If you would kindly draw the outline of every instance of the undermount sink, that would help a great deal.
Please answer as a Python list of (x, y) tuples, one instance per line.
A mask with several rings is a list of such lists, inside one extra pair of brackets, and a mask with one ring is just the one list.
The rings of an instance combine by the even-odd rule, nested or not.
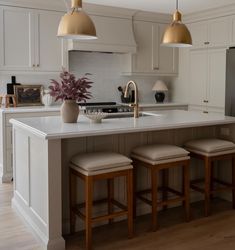
[[(112, 113), (108, 115), (105, 119), (116, 118), (130, 118), (134, 117), (133, 113), (116, 113), (112, 114)], [(139, 113), (139, 117), (153, 116), (151, 114), (141, 113)]]

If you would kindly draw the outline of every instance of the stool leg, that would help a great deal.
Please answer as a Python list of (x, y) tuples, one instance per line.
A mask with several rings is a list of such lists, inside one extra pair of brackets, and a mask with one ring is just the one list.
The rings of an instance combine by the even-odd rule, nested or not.
[(232, 196), (233, 202), (232, 200), (233, 204), (233, 209), (235, 209), (235, 157), (233, 157), (232, 160), (232, 184), (233, 188), (232, 192)]
[(155, 231), (157, 230), (157, 196), (158, 190), (157, 192), (158, 186), (158, 170), (153, 168), (151, 168), (151, 185), (152, 203), (152, 230)]
[(93, 196), (93, 180), (92, 176), (87, 176), (85, 182), (85, 197), (86, 203), (85, 207), (86, 213), (85, 223), (86, 231), (86, 250), (91, 250), (92, 248), (92, 214)]
[(211, 182), (210, 184), (211, 180), (211, 162), (209, 158), (207, 156), (205, 159), (205, 216), (209, 216), (210, 212), (210, 197), (211, 191), (210, 193)]
[(134, 160), (133, 163), (133, 217), (136, 218), (137, 206), (137, 199), (136, 195), (137, 189), (137, 164)]
[(128, 170), (128, 173), (126, 178), (127, 182), (127, 193), (128, 215), (128, 237), (131, 238), (133, 237), (133, 170)]
[[(168, 200), (168, 193), (167, 189), (169, 185), (169, 169), (163, 169), (162, 172), (162, 185), (163, 189), (162, 196), (162, 200), (164, 201)], [(166, 205), (165, 205), (163, 206), (163, 210), (165, 210), (169, 207)]]
[[(108, 198), (108, 211), (109, 215), (113, 213), (113, 205), (112, 201), (114, 198), (114, 181), (113, 179), (109, 179), (107, 180)], [(109, 219), (109, 224), (112, 224), (113, 223), (113, 219)]]
[(72, 235), (75, 231), (76, 220), (76, 216), (74, 212), (73, 213), (73, 208), (76, 203), (76, 177), (72, 172), (70, 169), (70, 175), (69, 173), (70, 179), (70, 232)]
[(184, 195), (185, 201), (184, 199), (185, 214), (185, 218), (187, 222), (190, 221), (190, 186), (189, 169), (189, 162), (187, 162), (183, 167), (183, 189)]
[[(211, 162), (211, 169), (210, 184), (210, 190), (213, 191), (214, 189), (214, 162)], [(214, 195), (211, 191), (210, 195), (210, 199), (213, 199), (214, 197)]]

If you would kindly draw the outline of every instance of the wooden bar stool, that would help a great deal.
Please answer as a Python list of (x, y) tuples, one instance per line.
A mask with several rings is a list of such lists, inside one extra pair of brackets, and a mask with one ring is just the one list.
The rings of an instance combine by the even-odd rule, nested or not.
[[(86, 239), (86, 249), (88, 250), (92, 249), (92, 225), (97, 222), (108, 220), (111, 224), (114, 218), (126, 215), (128, 220), (128, 230), (129, 238), (133, 237), (133, 171), (132, 160), (120, 154), (109, 152), (100, 152), (94, 153), (79, 154), (73, 157), (70, 162), (70, 229), (71, 233), (75, 233), (76, 215), (85, 221)], [(125, 205), (114, 199), (114, 178), (121, 177), (126, 177), (126, 183), (127, 205)], [(107, 180), (108, 198), (100, 200), (93, 201), (93, 192), (94, 182), (98, 180)], [(76, 204), (77, 191), (76, 184), (76, 177), (78, 177), (85, 182), (85, 202), (81, 204)], [(92, 215), (93, 204), (97, 205), (104, 202), (108, 203), (108, 214), (102, 216), (94, 217)], [(114, 206), (118, 207), (121, 211), (114, 212)], [(85, 207), (85, 214), (81, 213), (81, 209)]]
[[(235, 144), (229, 141), (217, 139), (199, 139), (197, 140), (193, 140), (186, 143), (185, 146), (188, 151), (190, 151), (190, 155), (195, 158), (200, 159), (204, 162), (205, 175), (205, 179), (198, 179), (190, 181), (190, 187), (194, 190), (204, 194), (205, 196), (205, 216), (208, 216), (210, 213), (210, 205), (211, 195), (217, 192), (232, 192), (233, 196), (233, 207), (235, 210)], [(231, 160), (232, 164), (232, 183), (228, 183), (217, 178), (214, 178), (213, 169), (213, 162), (222, 160)], [(214, 186), (215, 182), (221, 186), (216, 189)], [(197, 184), (204, 183), (204, 188), (202, 188)]]
[[(133, 160), (134, 172), (134, 191), (135, 195), (134, 202), (134, 208), (136, 208), (136, 200), (137, 198), (151, 206), (152, 210), (152, 228), (154, 232), (158, 226), (157, 219), (157, 211), (158, 207), (162, 207), (166, 209), (168, 205), (176, 203), (183, 202), (185, 210), (186, 221), (190, 221), (190, 217), (189, 176), (189, 165), (190, 157), (188, 156), (189, 152), (179, 147), (171, 145), (145, 145), (147, 146), (136, 147), (132, 152), (131, 156)], [(137, 190), (136, 184), (137, 174), (137, 167), (141, 167), (139, 166), (147, 168), (150, 172), (151, 176), (151, 188), (144, 190)], [(169, 168), (182, 167), (183, 169), (182, 174), (183, 172), (182, 179), (183, 180), (182, 187), (182, 192), (169, 187)], [(159, 187), (158, 180), (160, 170), (163, 173), (162, 178), (162, 187)], [(168, 193), (174, 194), (177, 198), (168, 199)], [(162, 191), (162, 200), (158, 199), (158, 191)], [(143, 196), (150, 193), (151, 195), (151, 200)], [(134, 215), (136, 215), (136, 211), (134, 211)]]

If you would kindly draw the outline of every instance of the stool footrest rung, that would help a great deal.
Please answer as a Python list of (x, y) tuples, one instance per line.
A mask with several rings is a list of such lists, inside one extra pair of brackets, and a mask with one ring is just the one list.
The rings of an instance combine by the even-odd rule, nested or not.
[(115, 212), (111, 214), (102, 216), (97, 216), (99, 217), (92, 218), (92, 222), (95, 222), (93, 223), (105, 220), (113, 219), (114, 218), (127, 215), (128, 213), (128, 211), (118, 211), (120, 212)]
[[(158, 191), (166, 191), (170, 193), (174, 194), (181, 197), (181, 196), (185, 195), (183, 193), (169, 187), (160, 187), (159, 186)], [(151, 193), (151, 189), (146, 189), (144, 190), (139, 191), (135, 194), (138, 196), (139, 196)]]

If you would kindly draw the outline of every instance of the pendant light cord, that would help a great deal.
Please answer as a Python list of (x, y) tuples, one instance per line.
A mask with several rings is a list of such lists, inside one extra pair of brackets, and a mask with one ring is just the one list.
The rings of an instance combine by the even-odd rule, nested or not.
[(176, 0), (176, 8), (177, 12), (179, 8), (179, 4), (178, 0)]

